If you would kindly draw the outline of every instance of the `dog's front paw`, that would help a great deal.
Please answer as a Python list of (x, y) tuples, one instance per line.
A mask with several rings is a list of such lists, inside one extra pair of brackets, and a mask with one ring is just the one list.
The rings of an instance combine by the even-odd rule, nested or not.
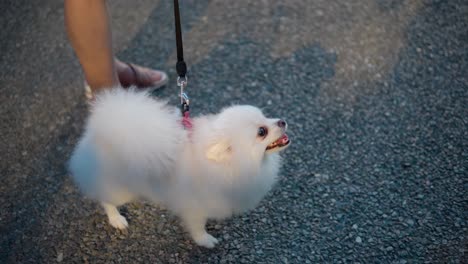
[(197, 245), (202, 246), (208, 248), (213, 248), (218, 242), (218, 240), (209, 234), (207, 233), (205, 233), (203, 234), (193, 238), (197, 244)]
[(109, 217), (109, 223), (114, 227), (118, 229), (124, 230), (125, 229), (128, 227), (128, 223), (124, 216), (120, 215), (114, 215)]

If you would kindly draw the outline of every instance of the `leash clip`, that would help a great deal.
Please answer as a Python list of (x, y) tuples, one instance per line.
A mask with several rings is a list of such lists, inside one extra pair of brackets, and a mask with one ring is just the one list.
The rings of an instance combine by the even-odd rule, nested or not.
[(180, 88), (180, 95), (179, 95), (181, 99), (181, 110), (184, 115), (185, 113), (185, 112), (189, 111), (190, 98), (184, 90), (187, 85), (188, 81), (188, 79), (186, 76), (182, 77), (179, 76), (177, 79), (177, 86), (181, 87)]
[(182, 76), (184, 77), (178, 76), (177, 81), (177, 86), (182, 86), (186, 87), (188, 82), (188, 80), (187, 76)]
[(184, 92), (185, 87), (187, 87), (188, 79), (186, 76), (182, 77), (179, 76), (177, 79), (177, 86), (181, 87), (180, 88), (180, 93), (179, 95), (181, 99), (181, 104), (187, 103), (185, 104), (189, 105), (189, 99), (188, 95)]
[(182, 98), (181, 102), (182, 104), (186, 104), (188, 106), (190, 102), (190, 100), (187, 94), (185, 92), (181, 94), (181, 98)]

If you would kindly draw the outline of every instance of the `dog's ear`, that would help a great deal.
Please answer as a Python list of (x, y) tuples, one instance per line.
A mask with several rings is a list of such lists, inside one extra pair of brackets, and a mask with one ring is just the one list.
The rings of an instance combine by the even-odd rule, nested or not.
[(210, 160), (217, 162), (226, 162), (230, 160), (232, 155), (232, 148), (230, 143), (226, 140), (221, 140), (209, 146), (206, 152), (206, 157)]

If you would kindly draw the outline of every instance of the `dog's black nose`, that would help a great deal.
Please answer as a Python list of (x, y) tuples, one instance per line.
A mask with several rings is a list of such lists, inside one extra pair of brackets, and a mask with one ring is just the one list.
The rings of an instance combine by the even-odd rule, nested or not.
[(286, 127), (286, 122), (283, 120), (279, 120), (277, 123), (279, 127), (283, 128)]

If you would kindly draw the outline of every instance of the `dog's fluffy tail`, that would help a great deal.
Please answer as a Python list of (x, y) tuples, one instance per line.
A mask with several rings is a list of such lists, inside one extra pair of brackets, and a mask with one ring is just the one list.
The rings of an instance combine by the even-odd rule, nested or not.
[(114, 88), (99, 94), (92, 106), (90, 116), (87, 122), (85, 132), (71, 158), (69, 166), (71, 173), (76, 181), (87, 194), (94, 197), (94, 193), (99, 193), (106, 186), (118, 187), (123, 186), (132, 188), (136, 192), (142, 192), (141, 188), (148, 188), (150, 184), (155, 184), (173, 170), (175, 159), (179, 154), (182, 144), (186, 138), (185, 132), (180, 122), (180, 115), (175, 107), (170, 107), (164, 102), (151, 98), (149, 94), (144, 92), (139, 92), (133, 89), (125, 90), (121, 88)]
[(98, 168), (96, 151), (94, 150), (92, 145), (88, 143), (89, 139), (83, 137), (75, 149), (69, 162), (68, 165), (69, 170), (74, 179), (82, 191), (91, 196), (94, 196), (91, 198), (96, 198), (96, 190), (97, 186), (96, 182), (97, 178)]

